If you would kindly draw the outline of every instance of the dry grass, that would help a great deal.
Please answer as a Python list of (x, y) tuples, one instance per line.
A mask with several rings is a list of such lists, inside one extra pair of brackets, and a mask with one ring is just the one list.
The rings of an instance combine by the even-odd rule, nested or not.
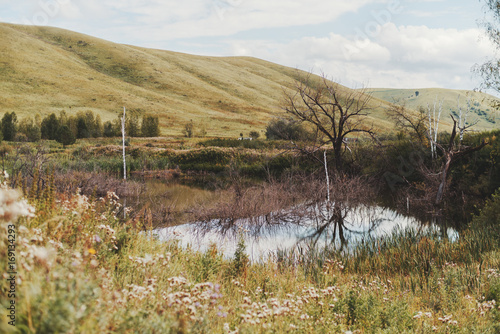
[[(3, 213), (0, 220), (0, 267), (8, 269), (8, 261), (16, 261), (16, 285), (4, 278), (0, 283), (3, 292), (16, 287), (16, 327), (9, 325), (8, 297), (0, 301), (0, 332), (5, 333), (242, 333), (498, 333), (500, 310), (496, 301), (500, 295), (500, 282), (498, 242), (485, 227), (478, 225), (454, 244), (432, 236), (409, 231), (359, 245), (352, 254), (331, 252), (314, 249), (303, 252), (296, 261), (287, 258), (286, 254), (263, 263), (249, 263), (237, 249), (233, 259), (224, 259), (215, 245), (204, 254), (180, 248), (177, 242), (161, 242), (129, 224), (122, 224), (115, 218), (119, 207), (116, 195), (110, 193), (103, 200), (90, 201), (84, 196), (58, 196), (56, 202), (41, 199), (30, 203), (37, 208), (35, 217), (14, 222), (15, 217), (31, 215), (31, 209), (16, 191), (2, 187), (0, 207)], [(15, 252), (7, 245), (14, 234), (16, 238)], [(148, 222), (137, 220), (135, 227)], [(499, 213), (493, 206), (490, 214)]]
[[(64, 110), (70, 115), (80, 110), (91, 110), (100, 115), (103, 121), (115, 118), (123, 106), (139, 113), (153, 113), (159, 116), (163, 135), (181, 136), (184, 125), (192, 119), (198, 128), (203, 125), (209, 136), (235, 137), (253, 130), (263, 130), (272, 116), (281, 113), (282, 87), (292, 87), (297, 74), (296, 70), (254, 58), (242, 57), (205, 57), (117, 44), (89, 36), (55, 28), (0, 24), (0, 91), (2, 95), (0, 110), (14, 111), (21, 117), (38, 113), (43, 115)], [(374, 121), (381, 128), (388, 128), (389, 124), (384, 118), (382, 108), (388, 104), (382, 100), (372, 104)]]

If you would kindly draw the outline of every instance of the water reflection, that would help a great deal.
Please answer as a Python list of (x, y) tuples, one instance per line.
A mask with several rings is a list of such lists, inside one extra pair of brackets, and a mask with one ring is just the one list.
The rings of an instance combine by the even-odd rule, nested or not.
[(390, 209), (378, 206), (362, 205), (350, 206), (346, 204), (324, 202), (307, 205), (301, 205), (290, 209), (257, 217), (245, 219), (215, 219), (205, 222), (200, 222), (165, 228), (155, 230), (155, 234), (162, 240), (174, 238), (180, 239), (182, 245), (189, 246), (195, 250), (205, 251), (211, 243), (215, 243), (226, 257), (233, 257), (239, 238), (244, 238), (247, 253), (252, 261), (264, 260), (269, 254), (278, 250), (286, 250), (302, 244), (313, 245), (321, 247), (331, 246), (348, 250), (358, 243), (369, 238), (375, 238), (391, 232), (397, 227), (425, 231), (431, 229), (440, 229), (443, 238), (455, 239), (459, 235), (452, 229), (430, 223), (424, 223), (416, 218), (404, 216)]

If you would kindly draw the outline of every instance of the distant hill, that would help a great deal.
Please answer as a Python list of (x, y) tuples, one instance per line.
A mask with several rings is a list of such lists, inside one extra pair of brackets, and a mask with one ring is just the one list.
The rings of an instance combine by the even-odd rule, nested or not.
[(451, 119), (449, 116), (451, 114), (458, 117), (458, 110), (459, 106), (465, 111), (467, 107), (467, 102), (470, 97), (471, 111), (468, 117), (468, 122), (479, 121), (475, 127), (476, 130), (488, 129), (496, 129), (500, 128), (500, 112), (493, 106), (500, 104), (500, 99), (486, 93), (473, 91), (431, 88), (419, 89), (398, 89), (372, 88), (367, 90), (375, 97), (393, 103), (403, 103), (409, 108), (416, 110), (422, 106), (426, 111), (429, 105), (432, 109), (436, 100), (438, 106), (441, 100), (443, 109), (441, 119), (446, 122)]

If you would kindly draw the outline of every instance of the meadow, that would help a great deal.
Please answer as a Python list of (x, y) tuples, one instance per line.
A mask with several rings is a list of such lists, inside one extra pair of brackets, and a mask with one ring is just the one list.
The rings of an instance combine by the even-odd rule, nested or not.
[[(499, 333), (500, 309), (496, 302), (500, 296), (500, 263), (498, 218), (500, 214), (500, 192), (493, 196), (455, 242), (444, 240), (437, 234), (402, 229), (384, 237), (364, 242), (348, 252), (332, 249), (301, 248), (291, 252), (277, 252), (266, 261), (250, 263), (244, 252), (245, 245), (241, 243), (231, 259), (225, 259), (215, 244), (205, 254), (182, 248), (176, 241), (162, 242), (151, 236), (151, 218), (129, 220), (125, 224), (116, 215), (120, 208), (116, 194), (111, 192), (100, 198), (91, 198), (81, 195), (57, 195), (52, 188), (39, 193), (31, 188), (25, 201), (19, 191), (10, 189), (5, 182), (1, 190), (2, 212), (0, 263), (5, 272), (9, 261), (15, 263), (15, 327), (9, 324), (8, 298), (2, 298), (1, 331), (5, 333), (214, 333), (374, 333)], [(8, 235), (15, 235), (16, 244), (15, 251), (8, 249)], [(2, 292), (9, 291), (9, 283), (5, 278), (1, 284)], [(14, 252), (14, 261), (9, 260), (8, 251)]]
[[(2, 298), (1, 331), (7, 333), (341, 333), (349, 332), (358, 333), (498, 333), (500, 320), (500, 242), (499, 237), (500, 193), (494, 194), (470, 221), (462, 224), (458, 240), (448, 240), (435, 231), (422, 229), (400, 229), (380, 238), (368, 238), (348, 249), (302, 245), (290, 250), (274, 250), (265, 260), (250, 262), (245, 252), (246, 245), (241, 240), (233, 256), (226, 258), (215, 243), (204, 254), (181, 246), (175, 235), (167, 242), (158, 240), (152, 232), (159, 220), (153, 211), (127, 212), (127, 218), (123, 219), (123, 208), (117, 194), (107, 188), (123, 191), (118, 157), (116, 166), (106, 169), (114, 144), (110, 141), (82, 140), (78, 146), (64, 148), (52, 142), (43, 150), (39, 144), (14, 146), (4, 165), (12, 170), (17, 166), (29, 166), (30, 161), (45, 161), (34, 175), (21, 176), (29, 169), (18, 169), (16, 174), (5, 179), (1, 190), (2, 212), (0, 264), (7, 279), (10, 262), (15, 264), (15, 286), (5, 279), (0, 283), (4, 297), (14, 286), (15, 298)], [(282, 143), (251, 144), (269, 146), (264, 149), (226, 147), (241, 144), (215, 141), (200, 145), (196, 141), (180, 143), (153, 142), (153, 146), (138, 138), (129, 148), (131, 166), (137, 170), (164, 170), (180, 164), (179, 173), (198, 166), (197, 174), (208, 176), (218, 166), (222, 172), (213, 178), (227, 181), (217, 190), (222, 196), (200, 212), (208, 217), (233, 215), (237, 218), (277, 210), (308, 198), (318, 202), (325, 191), (323, 179), (298, 181), (310, 166), (289, 156), (271, 175), (275, 182), (255, 179), (252, 169), (235, 168), (235, 160), (241, 166), (263, 163), (263, 154), (273, 155)], [(331, 198), (354, 201), (356, 193), (363, 197), (373, 196), (362, 178), (341, 188), (343, 179), (332, 178)], [(488, 175), (479, 161), (495, 152), (495, 146), (475, 158), (476, 164), (468, 163), (468, 169), (479, 170)], [(99, 181), (79, 190), (78, 173)], [(9, 324), (9, 300), (15, 300), (15, 327)], [(9, 235), (15, 235), (15, 251), (9, 250)], [(140, 182), (131, 180), (127, 190), (140, 188)], [(13, 152), (23, 152), (22, 159), (13, 159)], [(365, 144), (359, 144), (360, 155), (366, 154)], [(17, 191), (9, 187), (17, 177)], [(476, 176), (465, 173), (463, 181)], [(178, 209), (185, 210), (196, 205), (190, 204)], [(67, 181), (71, 174), (74, 183)]]

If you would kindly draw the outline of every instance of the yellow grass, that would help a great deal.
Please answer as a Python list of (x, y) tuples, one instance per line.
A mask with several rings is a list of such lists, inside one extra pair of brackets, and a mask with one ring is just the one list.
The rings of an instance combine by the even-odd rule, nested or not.
[[(206, 57), (118, 44), (81, 34), (56, 28), (25, 26), (0, 23), (0, 113), (14, 111), (21, 117), (38, 113), (43, 115), (64, 110), (70, 115), (80, 110), (91, 110), (100, 115), (103, 121), (115, 119), (125, 105), (130, 111), (159, 115), (162, 135), (181, 136), (184, 125), (192, 119), (198, 128), (203, 125), (209, 136), (237, 137), (241, 133), (247, 135), (250, 130), (263, 131), (271, 118), (282, 113), (281, 106), (283, 87), (292, 87), (297, 70), (258, 59), (246, 57)], [(373, 121), (380, 129), (390, 127), (382, 111), (389, 104), (381, 100), (373, 100)]]

